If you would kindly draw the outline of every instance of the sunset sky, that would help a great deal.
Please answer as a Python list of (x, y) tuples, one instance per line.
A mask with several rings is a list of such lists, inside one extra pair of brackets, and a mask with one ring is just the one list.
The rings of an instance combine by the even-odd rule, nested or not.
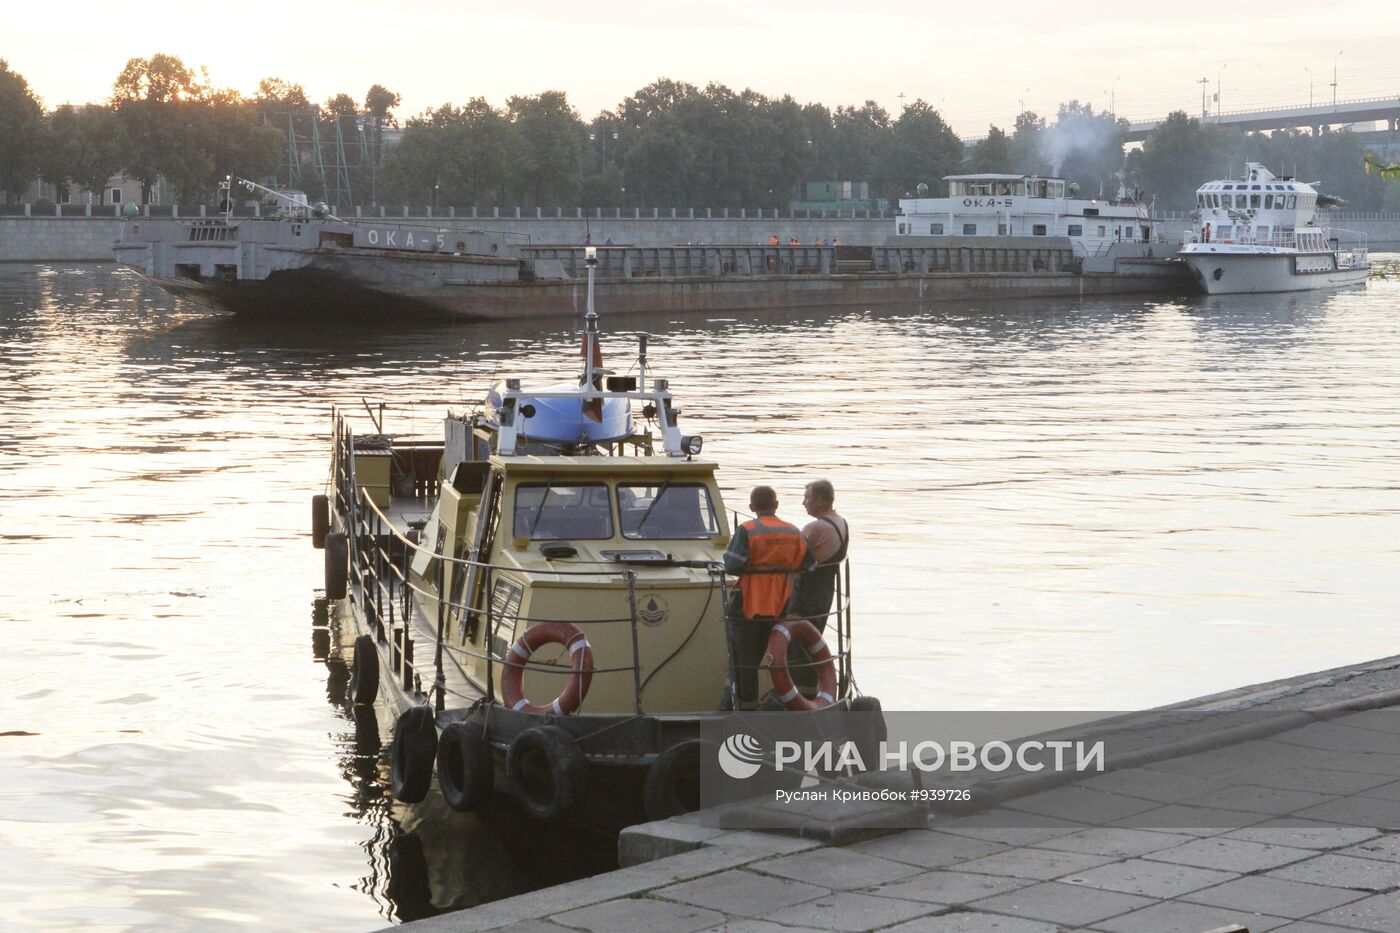
[(262, 0), (226, 5), (131, 0), (119, 6), (87, 0), (69, 0), (58, 15), (7, 15), (0, 52), (49, 107), (104, 99), (127, 58), (165, 52), (207, 69), (214, 84), (252, 93), (261, 77), (276, 76), (302, 85), (316, 102), (343, 90), (358, 99), (376, 81), (402, 94), (401, 119), (429, 107), (482, 95), (499, 106), (509, 95), (563, 89), (585, 120), (661, 75), (701, 85), (711, 81), (833, 106), (872, 99), (897, 113), (901, 94), (934, 103), (961, 135), (983, 135), (989, 122), (1008, 127), (1021, 105), (1051, 115), (1060, 102), (1074, 98), (1133, 119), (1159, 117), (1173, 109), (1200, 110), (1203, 77), (1212, 95), (1220, 81), (1224, 110), (1305, 104), (1331, 100), (1335, 64), (1339, 99), (1400, 95), (1400, 7), (1370, 2), (1280, 2), (1267, 5), (1142, 4), (1087, 6), (1075, 17), (1068, 5), (1013, 0), (954, 15), (930, 3), (898, 0), (862, 5), (825, 0), (745, 2), (739, 0), (585, 3), (540, 0), (516, 5), (426, 0), (287, 4)]

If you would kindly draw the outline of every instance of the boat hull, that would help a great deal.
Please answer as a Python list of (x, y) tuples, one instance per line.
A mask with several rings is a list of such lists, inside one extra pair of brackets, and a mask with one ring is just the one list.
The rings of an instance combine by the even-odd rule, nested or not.
[[(1068, 273), (989, 274), (985, 273), (881, 273), (858, 275), (781, 275), (722, 278), (691, 276), (651, 277), (598, 282), (597, 293), (612, 313), (705, 313), (717, 311), (858, 307), (916, 304), (939, 301), (1095, 296), (1128, 293), (1180, 294), (1190, 287), (1185, 278), (1154, 273), (1085, 275)], [(221, 281), (146, 276), (153, 283), (200, 306), (255, 317), (290, 319), (372, 318), (381, 321), (427, 317), (480, 321), (583, 314), (587, 287), (581, 282), (474, 283), (414, 294), (311, 268), (275, 272), (262, 280)]]
[[(1199, 287), (1208, 295), (1288, 292), (1338, 288), (1364, 283), (1370, 267), (1339, 268), (1332, 253), (1302, 254), (1289, 252), (1259, 253), (1201, 251), (1184, 252), (1181, 256)], [(1311, 266), (1318, 271), (1308, 271)]]

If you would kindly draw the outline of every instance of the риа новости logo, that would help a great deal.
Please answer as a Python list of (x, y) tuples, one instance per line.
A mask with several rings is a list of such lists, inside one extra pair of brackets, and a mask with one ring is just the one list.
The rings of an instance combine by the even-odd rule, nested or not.
[(736, 733), (725, 740), (718, 750), (718, 761), (722, 771), (729, 777), (735, 779), (748, 779), (759, 771), (763, 758), (763, 747), (753, 736), (743, 733)]

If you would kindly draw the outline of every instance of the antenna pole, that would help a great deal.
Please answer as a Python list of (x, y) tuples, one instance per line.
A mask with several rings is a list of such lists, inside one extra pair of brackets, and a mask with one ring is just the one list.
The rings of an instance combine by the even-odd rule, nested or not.
[(595, 278), (597, 259), (596, 248), (590, 245), (585, 248), (585, 262), (587, 270), (587, 291), (585, 325), (585, 347), (584, 385), (591, 386), (595, 384), (595, 361), (597, 349), (598, 330), (597, 326), (598, 318), (595, 308), (594, 298)]

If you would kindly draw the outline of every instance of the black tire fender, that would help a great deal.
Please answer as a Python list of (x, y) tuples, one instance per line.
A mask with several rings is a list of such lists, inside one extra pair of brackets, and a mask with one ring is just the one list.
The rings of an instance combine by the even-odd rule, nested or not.
[(380, 680), (380, 661), (375, 639), (370, 634), (362, 634), (356, 638), (349, 682), (349, 695), (353, 705), (360, 706), (373, 704), (377, 698)]
[(507, 770), (513, 794), (527, 814), (542, 822), (552, 822), (564, 816), (580, 803), (586, 794), (589, 771), (588, 763), (577, 743), (567, 732), (558, 726), (545, 725), (528, 728), (512, 742), (507, 755)]
[(330, 599), (343, 599), (347, 594), (349, 554), (348, 540), (345, 534), (337, 532), (327, 534), (324, 544), (325, 580), (326, 597)]
[(325, 539), (330, 530), (329, 497), (323, 494), (312, 497), (312, 544), (317, 550), (325, 547)]
[(459, 721), (449, 724), (439, 737), (436, 758), (439, 789), (450, 807), (461, 812), (477, 812), (490, 801), (494, 788), (495, 767), (492, 748), (485, 738), (484, 730), (479, 724)]
[(705, 754), (714, 757), (719, 751), (715, 743), (697, 738), (689, 738), (665, 748), (648, 769), (643, 784), (643, 807), (648, 820), (657, 820), (670, 818), (700, 809), (700, 784)]
[(391, 790), (394, 798), (405, 803), (419, 803), (426, 797), (431, 785), (437, 742), (436, 727), (432, 711), (427, 706), (415, 706), (402, 714), (396, 722), (390, 749), (390, 764)]
[(881, 702), (873, 696), (861, 696), (850, 700), (850, 712), (860, 714), (854, 717), (853, 728), (856, 746), (868, 768), (874, 768), (877, 760), (881, 744), (887, 740), (888, 728), (883, 716)]

